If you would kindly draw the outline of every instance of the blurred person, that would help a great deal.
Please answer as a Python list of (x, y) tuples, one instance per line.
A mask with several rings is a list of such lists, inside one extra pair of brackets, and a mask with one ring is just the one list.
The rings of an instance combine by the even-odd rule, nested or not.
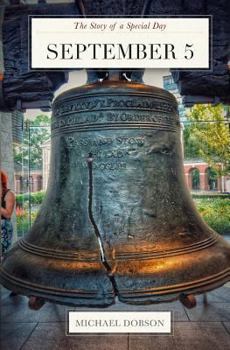
[(7, 252), (10, 247), (12, 243), (13, 233), (13, 226), (11, 221), (11, 217), (14, 210), (15, 202), (16, 201), (14, 192), (10, 189), (8, 187), (8, 179), (7, 174), (3, 171), (1, 171), (1, 184), (0, 188), (1, 202), (1, 240), (2, 258), (4, 258), (4, 254)]

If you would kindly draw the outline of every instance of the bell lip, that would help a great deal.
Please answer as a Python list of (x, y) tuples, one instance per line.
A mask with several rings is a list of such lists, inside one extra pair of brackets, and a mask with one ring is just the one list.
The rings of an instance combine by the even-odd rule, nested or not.
[(41, 297), (46, 301), (58, 303), (58, 304), (71, 305), (86, 307), (107, 307), (113, 304), (115, 299), (115, 294), (112, 285), (106, 292), (99, 289), (91, 290), (75, 289), (69, 290), (62, 288), (58, 288), (29, 282), (17, 277), (13, 276), (4, 270), (2, 266), (0, 266), (0, 282), (5, 288), (13, 291), (18, 294), (30, 297), (31, 296)]
[(51, 302), (63, 305), (72, 306), (86, 307), (105, 308), (110, 306), (115, 303), (115, 297), (114, 293), (101, 294), (97, 294), (93, 295), (85, 293), (84, 295), (80, 293), (76, 296), (76, 292), (71, 296), (66, 297), (66, 293), (51, 293), (47, 294), (47, 290), (43, 289), (35, 290), (29, 287), (24, 286), (20, 286), (13, 282), (2, 277), (0, 273), (0, 282), (5, 288), (10, 290), (14, 292), (18, 295), (21, 295), (29, 297), (33, 296), (42, 298), (44, 301)]
[(121, 289), (119, 290), (120, 294), (124, 296), (128, 296), (133, 299), (138, 296), (149, 295), (166, 296), (172, 294), (198, 294), (215, 289), (226, 283), (230, 281), (230, 267), (218, 273), (196, 280), (188, 282), (176, 284), (175, 285), (159, 287), (146, 289), (140, 289), (136, 291)]
[[(194, 277), (186, 278), (190, 270), (188, 269), (189, 261), (187, 265), (180, 261), (175, 256), (173, 261), (178, 261), (179, 266), (183, 266), (179, 273), (178, 278), (173, 279), (173, 273), (170, 278), (170, 272), (166, 274), (162, 272), (166, 267), (163, 266), (163, 270), (154, 270), (158, 267), (153, 260), (138, 262), (135, 258), (132, 264), (127, 261), (127, 269), (124, 262), (118, 262), (118, 266), (114, 266), (113, 272), (116, 288), (111, 284), (107, 285), (107, 282), (111, 281), (108, 273), (104, 270), (102, 265), (92, 265), (92, 277), (96, 280), (100, 279), (100, 284), (106, 282), (106, 288), (88, 288), (87, 283), (79, 285), (77, 281), (85, 271), (91, 276), (91, 272), (79, 263), (75, 262), (70, 271), (70, 269), (67, 261), (65, 267), (62, 263), (57, 276), (58, 280), (61, 280), (61, 276), (67, 271), (70, 279), (66, 284), (69, 288), (60, 288), (61, 284), (54, 285), (49, 279), (49, 270), (46, 268), (48, 264), (52, 271), (51, 263), (56, 265), (58, 259), (48, 259), (43, 256), (43, 262), (40, 261), (39, 275), (42, 269), (46, 277), (43, 284), (37, 284), (37, 275), (35, 274), (32, 281), (28, 276), (27, 280), (23, 279), (23, 269), (21, 276), (12, 270), (12, 261), (5, 265), (8, 255), (0, 268), (0, 280), (5, 287), (21, 294), (32, 296), (37, 296), (53, 302), (91, 307), (92, 305), (105, 307), (113, 303), (116, 294), (120, 301), (127, 303), (144, 304), (175, 300), (179, 298), (181, 294), (199, 294), (212, 290), (221, 286), (230, 280), (230, 246), (224, 240), (220, 239), (217, 245), (198, 251), (188, 254), (180, 255), (187, 261), (187, 256), (193, 256), (193, 262), (197, 261), (198, 267), (202, 266), (203, 270), (194, 273)], [(21, 257), (21, 250), (19, 246), (18, 256), (13, 257), (18, 261), (19, 255), (22, 263), (23, 261), (26, 267), (30, 255), (29, 252), (26, 260), (25, 251)], [(33, 264), (37, 266), (37, 262), (42, 258), (38, 256), (33, 260)], [(136, 272), (140, 262), (142, 271)], [(160, 282), (161, 278), (165, 280), (165, 284)], [(148, 270), (149, 264), (153, 264), (150, 270)], [(168, 257), (170, 264), (172, 264), (171, 257)], [(34, 269), (30, 264), (30, 270)], [(210, 257), (214, 258), (211, 263)], [(171, 266), (173, 271), (176, 267)], [(76, 275), (76, 270), (80, 273)], [(159, 279), (159, 283), (154, 283)], [(164, 260), (162, 258), (160, 265)], [(59, 262), (63, 263), (63, 259)]]
[(144, 290), (132, 291), (119, 290), (118, 293), (113, 292), (105, 294), (94, 292), (96, 293), (83, 292), (85, 293), (75, 290), (69, 291), (58, 289), (57, 288), (52, 290), (44, 286), (38, 285), (34, 287), (34, 285), (29, 283), (25, 284), (25, 281), (13, 277), (5, 272), (1, 266), (0, 271), (0, 281), (4, 287), (17, 293), (27, 296), (35, 296), (43, 298), (45, 301), (54, 302), (60, 304), (87, 307), (107, 307), (115, 303), (116, 297), (117, 296), (120, 302), (129, 304), (142, 305), (166, 302), (170, 302), (178, 300), (182, 294), (185, 295), (196, 295), (208, 292), (218, 288), (230, 281), (230, 267), (221, 273), (190, 283), (186, 284), (176, 285), (172, 288), (154, 289), (148, 291)]
[(176, 106), (178, 105), (177, 101), (174, 95), (167, 91), (161, 88), (149, 85), (142, 83), (122, 81), (115, 81), (105, 80), (107, 81), (100, 82), (88, 83), (81, 86), (70, 89), (62, 93), (56, 97), (53, 101), (53, 107), (58, 103), (77, 98), (89, 95), (101, 95), (102, 93), (107, 94), (112, 94), (116, 95), (120, 93), (124, 96), (124, 93), (130, 94), (131, 93), (138, 93), (139, 96), (143, 95), (147, 95), (153, 97), (160, 98), (172, 103)]
[(166, 302), (166, 303), (175, 301), (180, 299), (180, 295), (194, 295), (194, 296), (207, 293), (219, 288), (223, 286), (230, 281), (230, 269), (229, 274), (221, 280), (214, 281), (210, 284), (205, 284), (204, 286), (200, 285), (195, 286), (191, 288), (184, 289), (180, 291), (179, 290), (169, 293), (150, 292), (143, 296), (143, 292), (140, 292), (140, 296), (129, 293), (127, 291), (122, 293), (121, 291), (118, 297), (119, 301), (125, 303), (133, 305), (138, 305), (153, 304)]

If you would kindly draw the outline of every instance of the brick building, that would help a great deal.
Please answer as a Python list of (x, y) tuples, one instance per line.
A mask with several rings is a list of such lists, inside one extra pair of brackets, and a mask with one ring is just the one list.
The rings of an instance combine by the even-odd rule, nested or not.
[(226, 192), (230, 192), (230, 176), (218, 176), (220, 177), (215, 176), (215, 173), (211, 167), (206, 163), (200, 160), (195, 160), (193, 161), (184, 161), (184, 171), (187, 184), (190, 190), (197, 191), (209, 191)]
[(32, 192), (37, 192), (43, 190), (43, 180), (42, 173), (41, 169), (31, 169), (29, 173), (26, 171), (16, 170), (15, 168), (14, 177), (14, 184), (15, 192), (16, 194), (25, 193), (29, 191)]

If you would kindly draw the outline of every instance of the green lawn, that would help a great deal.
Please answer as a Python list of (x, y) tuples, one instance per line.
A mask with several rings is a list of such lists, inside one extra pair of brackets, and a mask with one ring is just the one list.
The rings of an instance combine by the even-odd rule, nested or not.
[(196, 204), (197, 208), (203, 219), (207, 222), (209, 226), (221, 234), (230, 234), (230, 197), (222, 197), (217, 198), (213, 197), (205, 198), (200, 197), (200, 198), (196, 197), (194, 200)]

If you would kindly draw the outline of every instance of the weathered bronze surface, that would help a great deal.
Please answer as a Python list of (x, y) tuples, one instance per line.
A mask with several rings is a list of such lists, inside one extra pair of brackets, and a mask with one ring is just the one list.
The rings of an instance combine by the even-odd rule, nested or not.
[(108, 80), (102, 82), (92, 83), (69, 91), (56, 98), (53, 106), (51, 174), (46, 198), (31, 231), (11, 249), (3, 263), (1, 270), (1, 280), (4, 286), (17, 292), (30, 296), (35, 296), (61, 303), (91, 306), (107, 306), (114, 303), (116, 294), (121, 301), (131, 303), (147, 303), (174, 300), (192, 294), (201, 293), (220, 286), (230, 279), (230, 246), (203, 222), (196, 210), (185, 184), (180, 139), (180, 126), (176, 102), (173, 96), (166, 91), (139, 83)]

